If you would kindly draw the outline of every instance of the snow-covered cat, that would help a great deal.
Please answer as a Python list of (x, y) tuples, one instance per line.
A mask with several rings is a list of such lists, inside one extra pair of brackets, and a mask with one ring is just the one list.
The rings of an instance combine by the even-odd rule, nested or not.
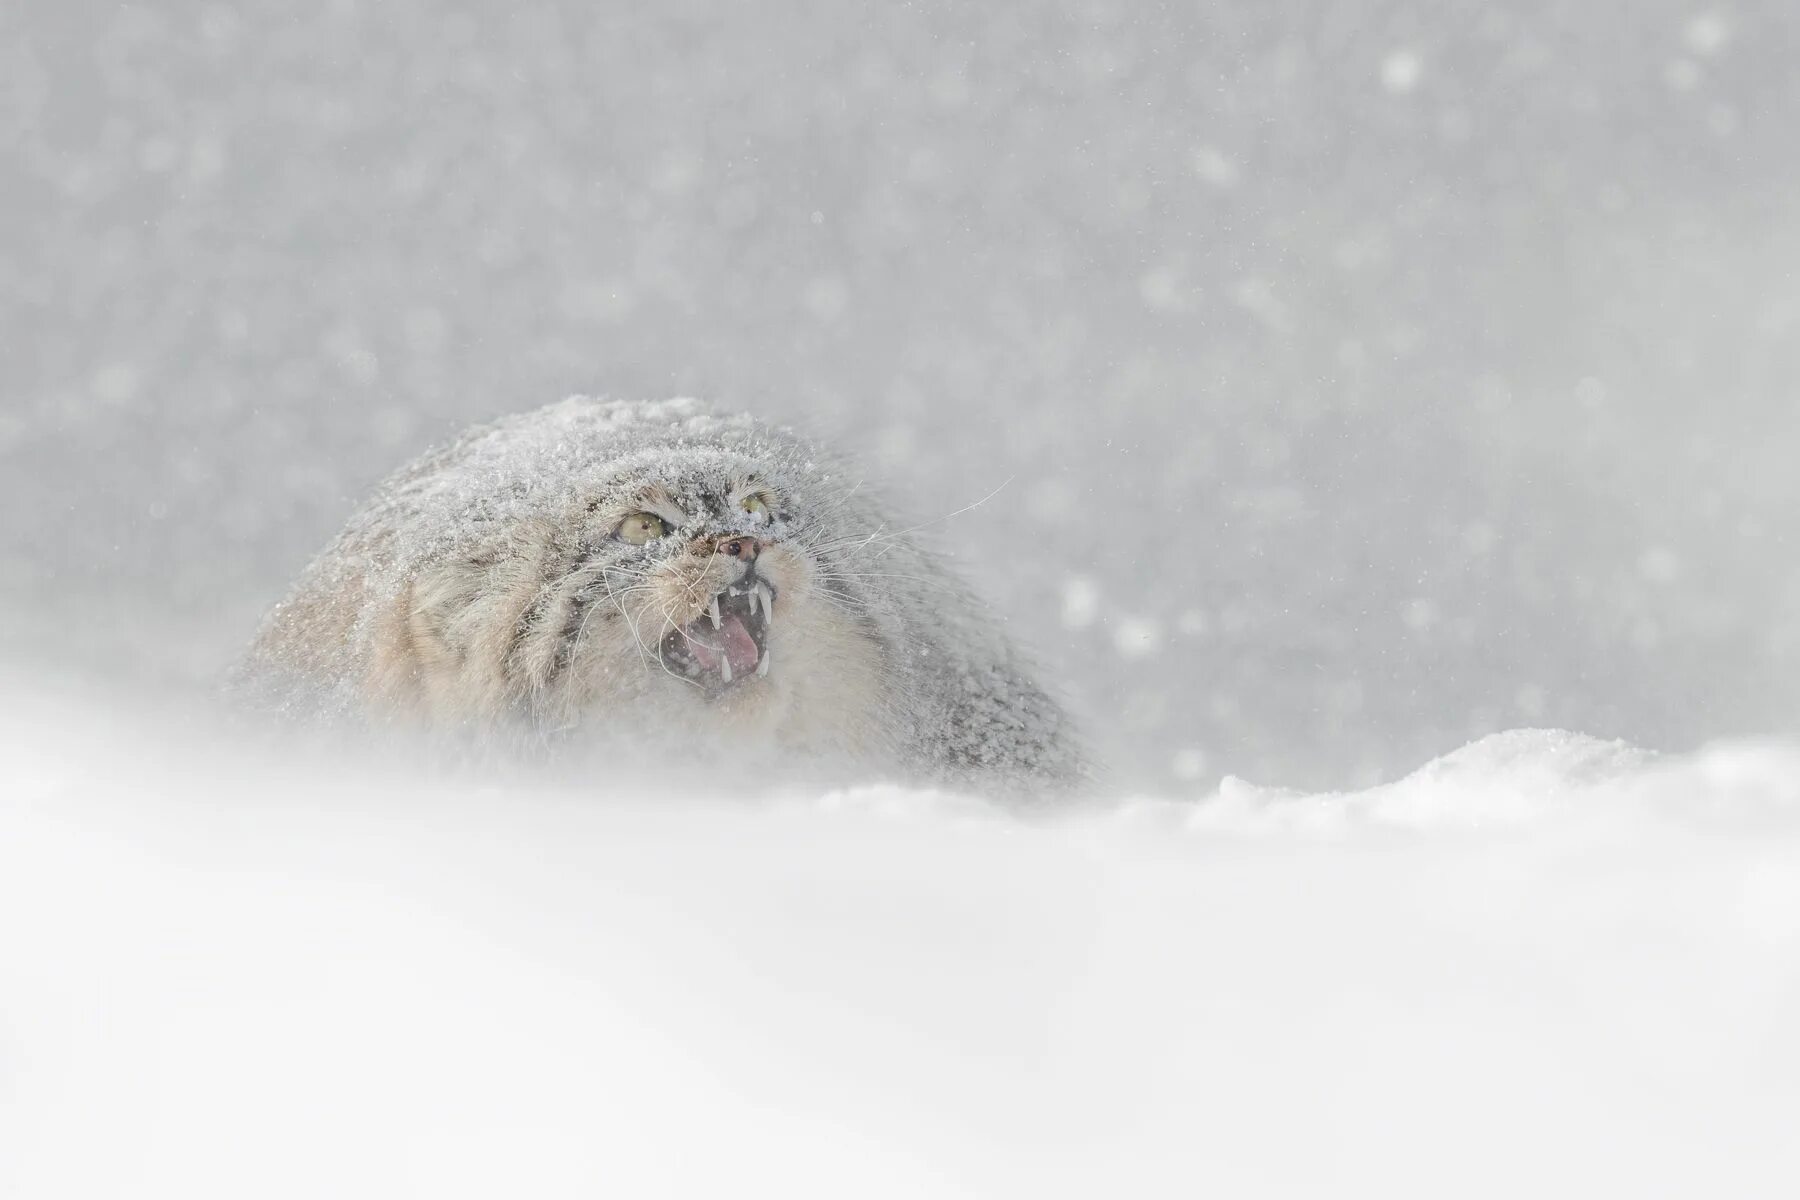
[(763, 779), (788, 767), (1031, 790), (1078, 780), (1083, 760), (1069, 721), (980, 603), (909, 537), (853, 472), (812, 441), (743, 416), (721, 416), (690, 400), (646, 402), (575, 398), (472, 430), (396, 473), (356, 514), (268, 617), (239, 675), (247, 693), (283, 714), (428, 729), (482, 742), (558, 750), (587, 747), (605, 754), (740, 763)]

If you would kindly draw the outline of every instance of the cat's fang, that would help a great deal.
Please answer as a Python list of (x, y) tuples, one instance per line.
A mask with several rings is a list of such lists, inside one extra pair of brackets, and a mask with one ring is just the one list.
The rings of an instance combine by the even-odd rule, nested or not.
[(773, 613), (772, 595), (765, 583), (758, 581), (755, 586), (753, 594), (760, 598), (762, 614), (766, 623), (772, 621)]
[(720, 657), (720, 670), (722, 681), (727, 684), (731, 683), (733, 676), (728, 654)]
[(768, 671), (771, 653), (766, 647), (763, 651), (755, 672), (758, 677), (766, 677)]
[(719, 629), (721, 625), (721, 615), (717, 595), (714, 595), (709, 604), (708, 614), (715, 630)]

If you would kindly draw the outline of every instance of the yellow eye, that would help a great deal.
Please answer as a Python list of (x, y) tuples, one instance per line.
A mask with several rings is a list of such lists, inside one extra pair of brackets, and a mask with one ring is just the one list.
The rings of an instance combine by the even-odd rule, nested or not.
[(626, 517), (615, 532), (615, 536), (628, 544), (641, 545), (662, 537), (667, 533), (667, 525), (663, 518), (653, 513), (639, 512)]
[(743, 498), (740, 503), (742, 508), (749, 514), (765, 519), (769, 516), (768, 504), (760, 494), (753, 494)]

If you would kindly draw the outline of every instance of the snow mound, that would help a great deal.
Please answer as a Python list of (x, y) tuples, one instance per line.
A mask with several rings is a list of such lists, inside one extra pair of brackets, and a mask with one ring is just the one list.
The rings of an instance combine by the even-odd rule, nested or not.
[(659, 796), (651, 787), (456, 780), (241, 746), (189, 725), (16, 686), (0, 689), (0, 1194), (25, 1196), (776, 1195), (788, 1196), (1789, 1195), (1800, 1182), (1800, 1023), (1800, 750), (1772, 743), (1660, 758), (1566, 732), (1522, 731), (1476, 742), (1388, 786), (1341, 795), (1295, 796), (1233, 781), (1202, 802), (1140, 799), (1024, 822), (977, 798), (882, 787), (757, 799)]

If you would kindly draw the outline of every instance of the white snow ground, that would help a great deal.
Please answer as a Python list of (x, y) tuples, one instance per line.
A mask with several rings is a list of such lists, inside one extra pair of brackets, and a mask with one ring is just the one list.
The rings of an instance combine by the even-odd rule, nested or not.
[(776, 800), (678, 799), (628, 789), (456, 783), (227, 745), (182, 719), (13, 680), (0, 689), (0, 1195), (14, 1196), (526, 1196), (1795, 1195), (1800, 1171), (1800, 747), (1745, 743), (1659, 760), (1569, 734), (1521, 731), (1476, 743), (1393, 785), (1350, 795), (1299, 797), (1234, 782), (1200, 803), (1138, 800), (1028, 825), (967, 799), (887, 788)]

